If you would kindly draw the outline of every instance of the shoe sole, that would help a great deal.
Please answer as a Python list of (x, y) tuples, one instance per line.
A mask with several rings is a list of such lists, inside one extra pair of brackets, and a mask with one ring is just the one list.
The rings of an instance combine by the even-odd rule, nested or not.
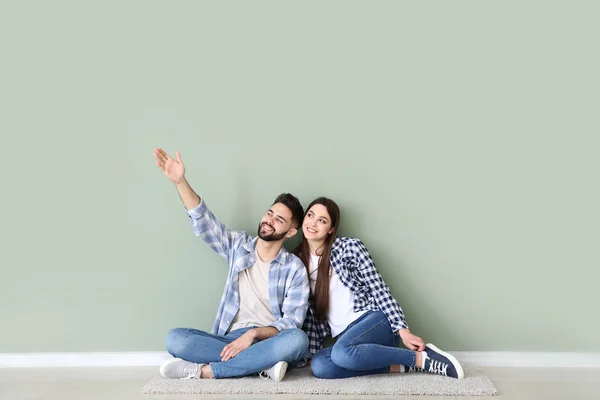
[(464, 371), (459, 361), (452, 355), (448, 353), (441, 350), (434, 345), (430, 343), (429, 343), (425, 346), (428, 347), (447, 358), (451, 361), (457, 371), (458, 379), (463, 379), (465, 375), (464, 376)]
[(274, 381), (278, 382), (282, 381), (285, 376), (288, 367), (288, 363), (283, 361), (280, 369), (276, 371), (276, 377), (273, 378)]
[(161, 365), (159, 371), (162, 377), (163, 376), (165, 378), (170, 379), (170, 378), (166, 376), (164, 372), (167, 366), (171, 364), (172, 363), (182, 360), (181, 358), (174, 358), (170, 360), (169, 360)]

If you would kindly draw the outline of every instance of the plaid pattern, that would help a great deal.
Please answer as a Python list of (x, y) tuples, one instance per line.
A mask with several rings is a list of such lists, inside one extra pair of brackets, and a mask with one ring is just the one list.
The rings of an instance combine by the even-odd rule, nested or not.
[[(343, 284), (354, 293), (354, 311), (373, 310), (381, 310), (387, 317), (394, 332), (404, 328), (408, 328), (401, 308), (392, 295), (389, 289), (376, 269), (373, 261), (365, 246), (359, 239), (346, 237), (338, 237), (333, 245), (330, 258), (331, 264)], [(309, 338), (309, 349), (311, 356), (322, 349), (325, 337), (331, 334), (327, 321), (319, 321), (315, 316), (314, 310), (311, 303), (303, 327)]]
[[(255, 263), (255, 249), (258, 238), (249, 236), (246, 232), (228, 230), (210, 211), (203, 200), (196, 208), (187, 211), (190, 218), (193, 231), (228, 263), (229, 271), (224, 291), (211, 333), (225, 335), (239, 309), (239, 281), (238, 274)], [(281, 331), (286, 329), (301, 328), (307, 311), (310, 288), (306, 270), (300, 259), (282, 247), (276, 258), (271, 263), (271, 267), (269, 271), (269, 290), (270, 304), (276, 321), (271, 325)]]

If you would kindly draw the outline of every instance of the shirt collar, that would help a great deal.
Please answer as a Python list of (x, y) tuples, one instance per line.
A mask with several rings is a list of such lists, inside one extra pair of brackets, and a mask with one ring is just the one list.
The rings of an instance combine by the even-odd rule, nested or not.
[[(287, 250), (284, 246), (282, 246), (279, 252), (273, 261), (275, 261), (282, 265), (284, 265), (287, 263), (288, 259), (289, 252)], [(255, 252), (257, 243), (259, 238), (255, 237), (250, 241), (241, 246), (249, 253), (253, 253)]]

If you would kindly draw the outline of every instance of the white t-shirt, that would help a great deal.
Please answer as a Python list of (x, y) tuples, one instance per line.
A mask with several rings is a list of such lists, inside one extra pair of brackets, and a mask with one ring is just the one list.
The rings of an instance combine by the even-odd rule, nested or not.
[[(340, 280), (334, 269), (330, 266), (330, 271), (331, 275), (329, 288), (330, 292), (329, 297), (329, 306), (327, 320), (331, 331), (332, 337), (335, 337), (345, 330), (349, 324), (353, 322), (367, 311), (354, 312), (354, 295), (351, 290), (346, 287)], [(318, 265), (320, 257), (311, 254), (309, 270), (309, 275), (311, 291), (314, 295), (318, 270)]]
[(239, 287), (240, 307), (231, 325), (230, 331), (243, 328), (250, 326), (255, 326), (262, 327), (271, 325), (275, 320), (270, 304), (269, 287), (269, 272), (270, 264), (261, 260), (257, 253), (255, 253), (256, 261), (254, 265), (238, 274), (239, 282)]

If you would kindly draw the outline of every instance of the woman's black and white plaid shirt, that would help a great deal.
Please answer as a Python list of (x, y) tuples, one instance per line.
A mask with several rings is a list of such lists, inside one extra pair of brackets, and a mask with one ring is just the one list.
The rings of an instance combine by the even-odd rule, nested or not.
[[(381, 310), (387, 317), (394, 332), (407, 327), (403, 311), (378, 272), (371, 257), (364, 244), (358, 238), (342, 237), (337, 237), (333, 245), (330, 258), (331, 264), (343, 285), (350, 289), (354, 296), (354, 312), (366, 310)], [(330, 335), (330, 330), (327, 321), (318, 321), (315, 316), (313, 304), (310, 302), (303, 329), (307, 333), (309, 340), (309, 351), (311, 357), (323, 347), (323, 342), (326, 336)]]

